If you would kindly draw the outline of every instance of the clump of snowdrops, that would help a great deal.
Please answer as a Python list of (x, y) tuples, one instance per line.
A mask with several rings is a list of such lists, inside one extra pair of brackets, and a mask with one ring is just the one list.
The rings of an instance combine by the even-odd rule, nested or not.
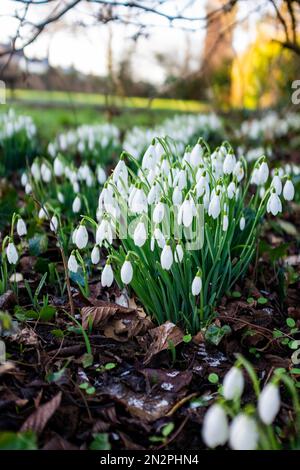
[[(281, 407), (281, 384), (291, 397), (294, 417), (291, 423), (289, 414), (285, 412), (284, 427), (289, 428), (288, 441), (283, 444), (293, 449), (299, 448), (300, 414), (300, 406), (297, 389), (293, 380), (284, 369), (276, 369), (272, 376), (262, 389), (256, 373), (252, 365), (244, 358), (239, 356), (236, 364), (226, 373), (216, 401), (207, 411), (203, 421), (202, 435), (204, 443), (211, 448), (227, 445), (234, 450), (279, 450), (286, 439), (280, 428), (273, 426)], [(248, 373), (255, 396), (255, 404), (249, 402), (243, 407), (242, 402), (245, 384), (243, 369)]]
[(138, 159), (142, 157), (147, 147), (147, 143), (157, 136), (162, 137), (167, 136), (176, 139), (177, 151), (184, 152), (185, 146), (196, 142), (198, 136), (201, 135), (210, 142), (222, 141), (223, 127), (221, 119), (214, 113), (209, 114), (177, 115), (166, 120), (161, 124), (153, 128), (143, 128), (137, 126), (127, 132), (125, 138), (123, 146), (125, 150)]
[[(102, 285), (110, 288), (115, 278), (119, 285), (130, 287), (144, 307), (160, 324), (169, 320), (184, 327), (187, 331), (196, 332), (213, 318), (217, 302), (245, 273), (256, 249), (263, 217), (268, 212), (276, 216), (282, 209), (281, 197), (290, 201), (295, 194), (291, 179), (275, 175), (271, 179), (267, 162), (264, 156), (258, 159), (251, 174), (247, 174), (247, 162), (242, 158), (237, 159), (230, 144), (226, 142), (212, 152), (202, 139), (190, 150), (181, 155), (177, 155), (173, 141), (159, 138), (154, 140), (145, 152), (141, 164), (129, 155), (123, 153), (120, 160), (100, 193), (96, 222), (84, 217), (72, 236), (79, 250), (85, 249), (88, 243), (86, 224), (92, 223), (96, 230), (92, 259), (95, 265), (99, 262), (99, 248), (104, 245), (107, 250), (107, 260), (101, 276)], [(130, 166), (135, 165), (138, 170), (132, 171), (125, 161), (130, 161)]]
[(11, 108), (7, 113), (0, 115), (0, 152), (1, 158), (0, 171), (6, 174), (9, 172), (26, 167), (27, 162), (31, 160), (37, 153), (36, 127), (30, 116), (16, 115), (14, 111)]
[[(102, 166), (98, 164), (95, 170), (86, 162), (82, 163), (76, 167), (75, 163), (69, 163), (64, 156), (58, 154), (52, 162), (43, 158), (36, 158), (27, 171), (22, 174), (21, 181), (27, 195), (32, 194), (42, 205), (51, 206), (53, 210), (65, 215), (72, 220), (77, 219), (81, 211), (87, 214), (94, 215), (97, 207), (97, 196), (100, 188), (106, 180), (106, 173)], [(40, 212), (40, 219), (44, 216), (42, 209)]]
[(63, 153), (68, 158), (73, 160), (76, 155), (80, 157), (82, 161), (97, 164), (105, 164), (111, 161), (115, 155), (118, 155), (120, 151), (120, 131), (114, 124), (104, 123), (106, 124), (88, 125), (82, 125), (77, 128), (64, 133), (59, 134), (54, 141), (49, 143), (48, 148), (48, 154), (54, 159), (59, 153)]

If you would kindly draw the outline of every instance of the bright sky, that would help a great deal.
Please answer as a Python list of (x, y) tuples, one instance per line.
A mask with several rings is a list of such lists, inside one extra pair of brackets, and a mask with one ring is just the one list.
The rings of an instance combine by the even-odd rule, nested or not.
[[(112, 37), (112, 46), (114, 61), (118, 61), (126, 51), (134, 46), (133, 35), (137, 30), (136, 26), (111, 23), (107, 26), (100, 23), (94, 24), (93, 14), (99, 11), (99, 6), (94, 5), (83, 2), (65, 16), (64, 23), (53, 25), (47, 32), (42, 34), (34, 43), (26, 48), (25, 52), (28, 57), (44, 58), (49, 56), (50, 65), (68, 67), (73, 66), (81, 72), (103, 75), (107, 72), (107, 57), (109, 30)], [(197, 32), (189, 32), (176, 28), (170, 28), (167, 21), (163, 18), (152, 14), (141, 14), (140, 18), (128, 17), (131, 21), (141, 21), (152, 26), (146, 30), (149, 34), (148, 38), (139, 38), (133, 56), (133, 64), (137, 78), (158, 83), (163, 81), (165, 72), (156, 59), (156, 53), (167, 54), (170, 59), (174, 58), (181, 63), (184, 59), (186, 50), (189, 46), (191, 59), (190, 64), (194, 70), (199, 64), (205, 35), (204, 22), (180, 23), (182, 27), (197, 28)], [(255, 37), (255, 26), (259, 14), (249, 15), (253, 8), (253, 0), (243, 2), (243, 6), (238, 13), (238, 18), (243, 22), (236, 29), (234, 41), (234, 47), (237, 53), (242, 52)], [(24, 9), (24, 5), (12, 0), (0, 0), (0, 43), (6, 42), (15, 35), (19, 22), (13, 17), (16, 10), (21, 14)], [(192, 2), (185, 0), (173, 0), (168, 2), (168, 13), (174, 13), (178, 7), (190, 3), (191, 7), (186, 9), (185, 15), (189, 17), (201, 17), (205, 15), (206, 0), (196, 0)], [(42, 20), (53, 8), (54, 2), (51, 7), (43, 5), (30, 6), (27, 17), (31, 21), (36, 22)], [(74, 26), (80, 21), (90, 25), (87, 27)], [(60, 7), (67, 0), (60, 0)], [(22, 31), (26, 38), (26, 30)]]

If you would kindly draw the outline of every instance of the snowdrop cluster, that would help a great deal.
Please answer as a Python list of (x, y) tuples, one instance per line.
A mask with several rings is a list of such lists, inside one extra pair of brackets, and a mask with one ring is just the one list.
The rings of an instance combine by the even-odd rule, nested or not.
[(264, 140), (273, 141), (277, 138), (285, 136), (291, 131), (300, 131), (300, 116), (295, 113), (286, 113), (282, 118), (276, 111), (270, 111), (260, 118), (251, 119), (243, 122), (240, 129), (237, 133), (239, 137), (245, 138), (254, 141), (260, 141)]
[(206, 139), (212, 136), (220, 136), (220, 140), (222, 140), (223, 128), (220, 118), (216, 115), (212, 113), (211, 114), (177, 115), (164, 121), (161, 125), (151, 128), (134, 127), (133, 129), (127, 132), (123, 146), (125, 150), (138, 159), (141, 157), (146, 149), (146, 143), (151, 141), (156, 137), (163, 137), (167, 136), (176, 139), (176, 146), (178, 151), (182, 153), (184, 150), (186, 145), (194, 143), (193, 140), (196, 140), (196, 136), (201, 135)]
[(30, 166), (30, 171), (22, 174), (21, 182), (27, 195), (34, 192), (41, 202), (47, 203), (50, 199), (53, 207), (62, 209), (69, 208), (72, 214), (79, 214), (83, 207), (84, 202), (89, 198), (88, 203), (93, 214), (95, 214), (96, 207), (95, 203), (99, 189), (103, 185), (106, 180), (106, 173), (102, 166), (98, 164), (95, 171), (85, 162), (77, 166), (73, 163), (70, 163), (59, 153), (52, 162), (45, 159), (36, 158)]
[[(281, 210), (281, 197), (290, 200), (293, 195), (292, 182), (284, 177), (271, 178), (266, 158), (262, 157), (256, 163), (251, 175), (247, 175), (247, 164), (245, 160), (237, 157), (229, 144), (225, 143), (211, 153), (204, 140), (200, 139), (193, 148), (189, 148), (180, 156), (174, 153), (167, 140), (155, 138), (146, 150), (140, 162), (124, 152), (111, 176), (107, 180), (99, 196), (94, 249), (105, 246), (108, 252), (107, 262), (102, 274), (102, 285), (110, 288), (115, 278), (120, 285), (129, 285), (148, 312), (160, 322), (168, 320), (183, 324), (188, 331), (197, 331), (202, 323), (210, 317), (217, 301), (245, 272), (255, 251), (261, 219), (267, 211), (275, 215)], [(138, 169), (134, 172), (128, 167), (127, 161)], [(119, 241), (119, 248), (112, 242), (116, 237)], [(249, 183), (253, 184), (254, 196), (249, 189)], [(78, 249), (77, 235), (73, 238)]]
[(49, 143), (48, 148), (48, 153), (53, 159), (60, 153), (72, 157), (79, 154), (83, 160), (92, 159), (94, 162), (107, 161), (112, 158), (114, 152), (118, 152), (120, 148), (120, 133), (118, 128), (114, 124), (104, 123), (106, 124), (88, 125), (82, 125), (75, 129), (58, 135), (54, 141)]
[(219, 446), (223, 446), (228, 443), (230, 448), (234, 450), (254, 450), (260, 448), (272, 448), (274, 439), (269, 442), (271, 430), (267, 431), (268, 427), (273, 424), (280, 410), (281, 403), (279, 383), (283, 376), (282, 372), (278, 375), (274, 375), (271, 381), (267, 383), (261, 391), (259, 389), (258, 380), (254, 371), (251, 365), (247, 362), (247, 370), (252, 369), (252, 380), (257, 392), (257, 404), (254, 406), (248, 404), (243, 410), (241, 404), (242, 396), (244, 391), (245, 383), (244, 377), (240, 364), (231, 368), (225, 375), (219, 398), (208, 410), (204, 418), (202, 433), (203, 440), (206, 445), (211, 448), (215, 448)]
[(25, 167), (28, 160), (30, 160), (37, 152), (37, 143), (36, 139), (37, 129), (30, 116), (18, 115), (11, 109), (6, 114), (0, 114), (0, 155), (2, 154), (0, 163), (4, 165), (4, 170), (5, 172)]

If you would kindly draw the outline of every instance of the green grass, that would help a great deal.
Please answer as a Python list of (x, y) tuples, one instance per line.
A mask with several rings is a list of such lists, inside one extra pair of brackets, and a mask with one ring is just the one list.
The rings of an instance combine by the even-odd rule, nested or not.
[[(19, 89), (14, 91), (12, 99), (25, 102), (27, 101), (40, 103), (45, 102), (65, 103), (81, 105), (106, 106), (106, 96), (101, 94), (83, 93), (54, 91), (22, 90)], [(154, 98), (152, 101), (147, 98), (137, 97), (127, 97), (109, 96), (109, 101), (118, 107), (135, 108), (141, 109), (146, 108), (184, 112), (202, 112), (207, 109), (207, 106), (203, 103), (196, 101), (180, 100), (161, 98)], [(11, 98), (8, 95), (8, 100)]]

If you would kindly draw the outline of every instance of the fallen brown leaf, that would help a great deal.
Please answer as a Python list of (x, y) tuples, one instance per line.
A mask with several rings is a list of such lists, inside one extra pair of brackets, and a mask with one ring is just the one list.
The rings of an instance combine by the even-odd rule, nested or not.
[(164, 350), (168, 349), (171, 345), (175, 347), (182, 342), (183, 338), (183, 334), (181, 330), (177, 326), (171, 322), (167, 321), (167, 322), (160, 326), (153, 329), (149, 331), (152, 341), (145, 356), (144, 363), (149, 363), (153, 356)]
[(49, 420), (53, 415), (59, 407), (61, 402), (62, 394), (60, 391), (58, 394), (54, 396), (51, 400), (44, 404), (38, 407), (38, 409), (31, 414), (26, 420), (23, 424), (20, 430), (22, 432), (26, 431), (31, 430), (39, 434), (42, 432), (46, 425)]

